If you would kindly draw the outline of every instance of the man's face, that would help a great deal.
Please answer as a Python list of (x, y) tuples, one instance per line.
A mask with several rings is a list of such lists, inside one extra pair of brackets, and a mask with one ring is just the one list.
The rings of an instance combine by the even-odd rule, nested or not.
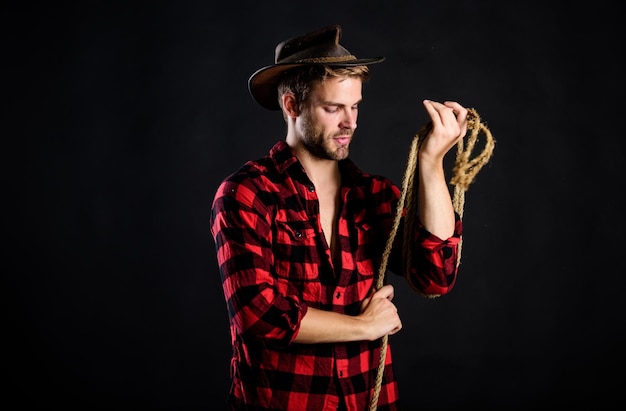
[(315, 85), (303, 107), (302, 112), (296, 121), (296, 130), (301, 143), (309, 153), (320, 159), (329, 160), (341, 160), (347, 158), (349, 154), (349, 146), (357, 126), (358, 106), (362, 98), (362, 82), (360, 78), (330, 78), (323, 82)]

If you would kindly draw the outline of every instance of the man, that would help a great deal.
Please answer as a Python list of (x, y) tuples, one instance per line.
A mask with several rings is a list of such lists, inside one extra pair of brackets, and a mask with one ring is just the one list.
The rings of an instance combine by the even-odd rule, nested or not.
[[(249, 79), (249, 93), (263, 108), (281, 111), (287, 126), (286, 137), (275, 144), (266, 157), (248, 162), (222, 182), (215, 196), (211, 217), (211, 225), (229, 318), (233, 350), (229, 407), (234, 410), (367, 410), (375, 390), (382, 336), (395, 334), (403, 327), (393, 301), (394, 289), (389, 283), (376, 290), (376, 275), (393, 223), (401, 191), (386, 178), (361, 172), (347, 156), (357, 125), (358, 106), (362, 99), (362, 84), (369, 79), (369, 66), (385, 58), (358, 59), (340, 45), (341, 27), (331, 26), (282, 42), (276, 47), (275, 64), (257, 70)], [(458, 245), (462, 230), (461, 218), (455, 213), (444, 173), (443, 157), (466, 133), (467, 110), (456, 102), (423, 102), (433, 124), (418, 153), (418, 223), (413, 236), (412, 266), (402, 269), (402, 250), (394, 250), (389, 258), (389, 270), (406, 276), (413, 289), (427, 296), (447, 294), (456, 282)], [(398, 390), (389, 343), (377, 409), (392, 410), (398, 409)]]

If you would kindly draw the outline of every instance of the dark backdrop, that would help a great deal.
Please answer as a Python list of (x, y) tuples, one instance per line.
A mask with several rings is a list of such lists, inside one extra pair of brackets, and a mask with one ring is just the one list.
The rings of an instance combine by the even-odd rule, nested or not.
[(3, 256), (3, 398), (26, 408), (105, 409), (220, 409), (227, 394), (229, 343), (226, 312), (208, 223), (211, 200), (220, 180), (248, 159), (264, 155), (274, 142), (285, 137), (281, 115), (259, 108), (247, 93), (247, 77), (257, 68), (272, 63), (274, 46), (284, 39), (332, 23), (344, 26), (343, 44), (357, 56), (386, 56), (387, 61), (374, 67), (371, 82), (366, 85), (352, 157), (365, 171), (383, 174), (400, 183), (411, 138), (426, 120), (422, 99), (452, 99), (477, 109), (498, 142), (492, 158), (466, 193), (463, 257), (457, 286), (449, 296), (426, 301), (394, 279), (404, 329), (392, 338), (403, 403), (406, 410), (525, 410), (578, 405), (601, 410), (624, 402), (624, 313), (623, 224), (620, 204), (624, 158), (622, 32), (618, 9), (607, 2), (555, 2), (450, 0), (405, 2), (228, 2), (106, 1), (29, 3), (2, 7), (3, 52)]

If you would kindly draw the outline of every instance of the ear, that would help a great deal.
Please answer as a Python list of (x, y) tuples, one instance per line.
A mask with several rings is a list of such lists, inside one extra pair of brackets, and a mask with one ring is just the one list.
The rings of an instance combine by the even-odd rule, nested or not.
[(299, 114), (299, 112), (297, 104), (296, 99), (293, 93), (287, 92), (282, 95), (282, 105), (285, 115), (291, 118), (296, 118)]

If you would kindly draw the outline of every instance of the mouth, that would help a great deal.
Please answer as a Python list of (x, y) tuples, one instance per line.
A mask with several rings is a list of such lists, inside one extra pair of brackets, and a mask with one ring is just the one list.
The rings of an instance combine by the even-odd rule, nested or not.
[(334, 137), (334, 141), (335, 141), (340, 145), (345, 146), (349, 144), (351, 140), (351, 137), (349, 136), (337, 136), (339, 137)]

